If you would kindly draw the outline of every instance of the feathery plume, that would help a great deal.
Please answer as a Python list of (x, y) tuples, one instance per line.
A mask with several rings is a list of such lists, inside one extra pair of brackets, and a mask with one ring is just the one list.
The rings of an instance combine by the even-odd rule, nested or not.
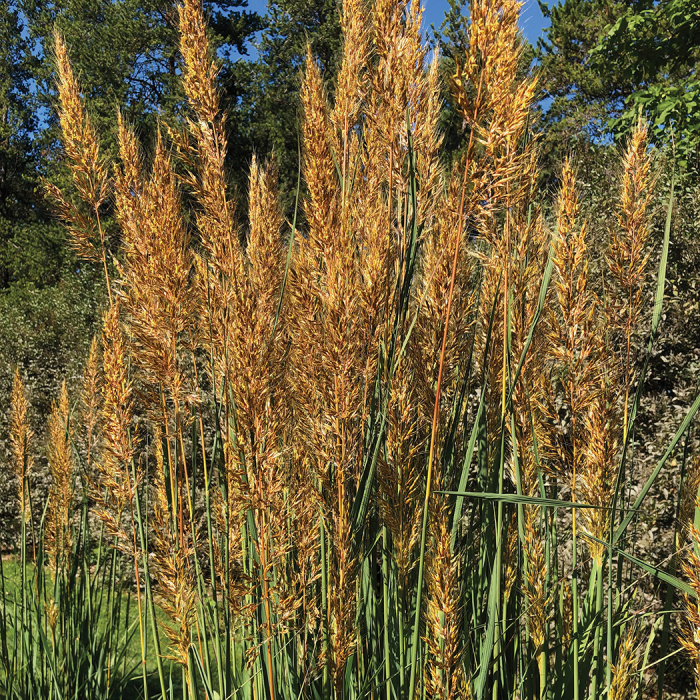
[(183, 60), (183, 84), (189, 103), (199, 117), (209, 122), (213, 122), (219, 117), (219, 99), (216, 87), (217, 69), (212, 57), (210, 46), (206, 33), (206, 25), (200, 0), (184, 0), (179, 9), (179, 25), (180, 49)]
[[(190, 282), (192, 258), (181, 210), (177, 180), (159, 132), (157, 139), (152, 171), (147, 181), (140, 188), (132, 181), (128, 169), (122, 170), (117, 179), (117, 214), (124, 233), (121, 289), (119, 295), (126, 322), (133, 339), (133, 358), (153, 394), (151, 404), (160, 410), (159, 387), (163, 386), (174, 405), (196, 400), (187, 389), (181, 366), (180, 350), (190, 337), (188, 331), (193, 323), (194, 298)], [(129, 138), (125, 137), (124, 147), (128, 149)]]
[(64, 381), (58, 403), (54, 403), (48, 422), (48, 435), (47, 456), (52, 480), (47, 511), (46, 548), (52, 566), (60, 567), (66, 565), (69, 559), (72, 545), (71, 524), (74, 489), (74, 466), (71, 443), (73, 430), (69, 424), (69, 399)]
[(696, 503), (700, 488), (700, 454), (695, 454), (689, 462), (687, 472), (683, 481), (680, 505), (678, 519), (678, 527), (680, 532), (684, 534), (688, 527), (693, 522)]
[(529, 77), (519, 78), (518, 67), (523, 49), (517, 23), (522, 4), (516, 0), (473, 0), (470, 4), (469, 50), (463, 61), (458, 63), (452, 82), (452, 89), (459, 110), (470, 130), (470, 145), (476, 137), (484, 147), (484, 165), (488, 166), (489, 198), (506, 199), (508, 206), (526, 193), (532, 184), (532, 176), (521, 177), (534, 167), (532, 148), (520, 149), (519, 143), (524, 132), (537, 85), (536, 80)]
[(33, 456), (31, 450), (31, 444), (33, 433), (29, 423), (29, 406), (24, 385), (18, 368), (16, 368), (13, 380), (13, 386), (11, 400), (10, 429), (11, 464), (14, 475), (17, 480), (21, 517), (27, 519), (29, 515), (29, 500), (28, 496), (29, 478), (33, 468)]
[(621, 294), (616, 300), (617, 315), (625, 317), (620, 319), (627, 334), (633, 329), (641, 312), (643, 291), (642, 284), (649, 256), (645, 249), (650, 231), (649, 224), (649, 212), (652, 194), (651, 159), (648, 144), (648, 129), (646, 123), (640, 119), (631, 137), (622, 161), (623, 173), (620, 201), (617, 217), (617, 227), (611, 231), (611, 240), (608, 256), (608, 265), (612, 276), (619, 286)]
[(337, 194), (339, 190), (329, 139), (330, 132), (327, 102), (319, 68), (308, 47), (307, 51), (305, 75), (301, 91), (301, 100), (304, 116), (302, 128), (303, 160), (303, 172), (308, 190), (308, 199), (304, 206), (309, 230), (308, 244), (315, 256), (325, 256), (333, 249), (338, 222), (338, 211)]
[(632, 340), (643, 309), (643, 282), (649, 255), (645, 250), (649, 232), (649, 212), (652, 194), (651, 157), (648, 145), (648, 128), (640, 116), (637, 126), (631, 137), (623, 158), (623, 176), (616, 228), (611, 233), (611, 240), (607, 258), (610, 272), (618, 287), (610, 296), (611, 302), (607, 307), (610, 325), (621, 337), (620, 360), (620, 379), (624, 392), (623, 438), (626, 440), (629, 396), (634, 374)]
[(191, 566), (191, 558), (195, 552), (189, 538), (184, 540), (177, 538), (177, 531), (172, 528), (173, 516), (168, 503), (163, 448), (163, 434), (157, 429), (154, 440), (156, 455), (156, 466), (153, 482), (153, 502), (154, 506), (153, 539), (154, 548), (153, 569), (157, 576), (158, 589), (162, 596), (161, 605), (173, 622), (175, 627), (161, 622), (161, 627), (169, 641), (172, 651), (169, 657), (187, 669), (189, 668), (190, 631), (193, 624), (196, 588)]
[(382, 521), (388, 528), (392, 536), (393, 552), (397, 568), (399, 586), (401, 590), (407, 590), (410, 574), (416, 563), (416, 546), (420, 538), (420, 508), (423, 480), (421, 465), (426, 449), (426, 436), (427, 425), (416, 416), (416, 392), (410, 370), (402, 362), (396, 373), (387, 411), (388, 425), (386, 443), (386, 456), (379, 459), (377, 469), (379, 510)]
[(637, 622), (628, 626), (622, 638), (618, 652), (618, 661), (612, 668), (612, 679), (608, 696), (612, 700), (630, 700), (634, 693), (634, 685), (633, 680), (637, 674), (638, 668), (638, 646), (640, 631)]
[(77, 191), (83, 201), (95, 211), (105, 202), (108, 192), (108, 172), (99, 153), (99, 140), (83, 104), (78, 85), (73, 73), (65, 43), (60, 33), (54, 32), (54, 53), (58, 75), (57, 86), (59, 98), (59, 116), (65, 151)]
[(92, 496), (97, 502), (96, 514), (104, 524), (109, 535), (115, 538), (115, 545), (133, 556), (133, 537), (123, 529), (122, 516), (131, 505), (136, 486), (133, 482), (130, 471), (137, 441), (132, 431), (134, 412), (131, 381), (128, 373), (126, 350), (119, 319), (120, 309), (116, 304), (104, 315), (103, 342), (100, 427), (102, 436), (100, 451), (95, 463), (95, 481), (91, 485)]
[(341, 176), (345, 179), (348, 175), (348, 155), (350, 133), (356, 125), (361, 110), (364, 90), (364, 76), (369, 48), (369, 35), (366, 0), (344, 0), (342, 4), (341, 21), (343, 40), (343, 56), (337, 80), (336, 100), (330, 115), (330, 121), (334, 128), (337, 139), (336, 144), (336, 152), (342, 156)]
[(470, 697), (462, 663), (463, 643), (461, 632), (462, 624), (460, 610), (459, 558), (451, 551), (451, 531), (449, 514), (444, 502), (436, 507), (431, 519), (432, 539), (427, 568), (427, 582), (428, 592), (426, 610), (426, 627), (424, 640), (429, 655), (425, 665), (426, 698), (459, 698)]
[(567, 160), (563, 169), (556, 234), (553, 241), (554, 271), (554, 288), (557, 302), (556, 311), (557, 317), (552, 319), (550, 340), (551, 356), (559, 362), (563, 373), (566, 398), (572, 418), (570, 447), (564, 468), (573, 475), (574, 501), (577, 475), (583, 457), (581, 425), (575, 422), (578, 417), (585, 415), (595, 394), (597, 371), (595, 362), (596, 338), (593, 328), (596, 300), (588, 288), (588, 265), (585, 240), (587, 224), (578, 222), (580, 208), (575, 188), (575, 178), (573, 169)]
[[(250, 233), (247, 248), (247, 257), (250, 262), (250, 280), (256, 296), (256, 312), (262, 322), (274, 322), (279, 298), (283, 272), (282, 227), (283, 222), (277, 195), (278, 170), (271, 160), (266, 166), (260, 166), (254, 157), (250, 172), (249, 201), (249, 211)], [(270, 326), (269, 333), (273, 332)]]
[[(621, 427), (620, 413), (611, 394), (611, 388), (601, 378), (601, 384), (584, 418), (583, 430), (585, 434), (584, 445), (583, 464), (578, 485), (583, 502), (599, 507), (579, 511), (579, 521), (585, 531), (601, 541), (607, 538), (610, 519), (609, 507), (614, 491), (618, 465), (617, 459), (620, 447)], [(595, 562), (602, 567), (605, 548), (598, 542), (586, 538), (587, 545)]]
[(70, 234), (70, 240), (78, 255), (88, 260), (102, 263), (111, 305), (112, 295), (107, 260), (106, 238), (100, 215), (100, 209), (109, 195), (109, 171), (99, 152), (99, 140), (83, 104), (78, 85), (73, 73), (66, 46), (61, 35), (57, 30), (54, 34), (54, 54), (58, 75), (57, 86), (59, 98), (59, 117), (67, 163), (72, 175), (74, 185), (80, 198), (90, 211), (88, 215), (71, 202), (58, 187), (48, 182), (44, 183), (48, 197), (53, 201)]
[[(691, 524), (690, 529), (690, 540), (693, 548), (688, 552), (682, 565), (682, 570), (686, 579), (696, 593), (696, 597), (685, 595), (685, 605), (680, 627), (677, 637), (679, 642), (684, 649), (692, 665), (692, 669), (695, 682), (696, 694), (700, 698), (700, 558), (697, 554), (700, 550), (700, 532)], [(700, 507), (698, 501), (696, 507)]]
[(218, 71), (206, 33), (204, 16), (200, 0), (185, 0), (179, 9), (180, 51), (183, 58), (183, 86), (195, 119), (188, 119), (187, 126), (195, 141), (186, 136), (175, 140), (176, 149), (188, 168), (184, 181), (193, 188), (200, 208), (196, 215), (197, 225), (203, 245), (214, 268), (233, 277), (240, 272), (242, 263), (235, 228), (234, 203), (228, 198), (224, 165), (227, 143), (224, 128), (225, 118), (220, 112), (218, 89), (216, 83)]

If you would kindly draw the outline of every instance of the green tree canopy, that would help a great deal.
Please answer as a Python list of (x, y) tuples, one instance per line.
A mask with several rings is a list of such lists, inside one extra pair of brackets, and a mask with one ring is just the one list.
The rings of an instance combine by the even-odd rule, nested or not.
[(700, 0), (644, 0), (626, 8), (615, 23), (607, 27), (593, 53), (593, 64), (599, 72), (604, 65), (615, 65), (621, 80), (631, 85), (633, 90), (626, 98), (624, 108), (619, 117), (610, 123), (616, 132), (626, 132), (636, 120), (640, 110), (655, 125), (657, 142), (668, 143), (673, 140), (680, 167), (698, 168), (700, 164), (700, 77), (697, 72), (700, 61)]
[(10, 4), (3, 4), (0, 8), (0, 65), (4, 66), (0, 74), (0, 291), (14, 284), (32, 284), (38, 287), (54, 284), (58, 281), (65, 257), (62, 251), (63, 235), (59, 227), (51, 222), (39, 188), (38, 178), (42, 171), (43, 156), (36, 135), (39, 124), (35, 98), (34, 81), (39, 62), (30, 50), (31, 45), (22, 24), (17, 8)]
[(538, 42), (542, 94), (546, 105), (541, 122), (546, 163), (560, 162), (567, 150), (578, 152), (594, 151), (613, 137), (624, 136), (637, 120), (640, 108), (656, 127), (654, 137), (660, 145), (675, 140), (680, 165), (690, 165), (694, 152), (696, 160), (700, 121), (697, 64), (700, 53), (700, 2), (696, 0), (565, 0), (551, 7), (540, 1), (541, 12), (552, 21), (544, 39)]
[(340, 56), (341, 40), (339, 6), (336, 0), (270, 0), (268, 7), (267, 23), (258, 45), (258, 59), (253, 67), (254, 73), (251, 86), (253, 92), (248, 101), (250, 111), (248, 120), (252, 145), (260, 155), (275, 153), (280, 169), (280, 188), (286, 209), (290, 208), (297, 180), (298, 158), (299, 112), (298, 96), (304, 58), (308, 45), (318, 61), (331, 94)]

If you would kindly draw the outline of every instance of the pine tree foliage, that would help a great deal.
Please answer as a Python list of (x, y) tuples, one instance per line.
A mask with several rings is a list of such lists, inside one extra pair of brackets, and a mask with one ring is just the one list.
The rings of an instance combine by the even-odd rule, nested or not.
[(633, 2), (629, 0), (564, 0), (552, 6), (539, 2), (543, 15), (551, 21), (544, 40), (538, 42), (541, 83), (546, 107), (540, 124), (544, 137), (544, 158), (550, 169), (567, 155), (566, 150), (575, 151), (580, 155), (588, 150), (588, 162), (602, 146), (630, 133), (637, 121), (640, 109), (655, 127), (652, 136), (658, 144), (674, 144), (678, 165), (685, 170), (688, 166), (697, 167), (700, 130), (700, 84), (697, 74), (697, 65), (700, 54), (700, 3), (696, 0), (672, 0)]
[(298, 97), (303, 67), (308, 46), (318, 61), (322, 76), (331, 96), (333, 89), (333, 81), (338, 69), (341, 45), (340, 16), (337, 2), (333, 0), (277, 0), (269, 2), (266, 27), (262, 34), (258, 47), (259, 60), (254, 64), (251, 89), (255, 92), (247, 100), (250, 111), (248, 118), (251, 142), (256, 152), (262, 155), (274, 153), (280, 166), (280, 190), (285, 207), (288, 211), (293, 205), (299, 160), (300, 108)]

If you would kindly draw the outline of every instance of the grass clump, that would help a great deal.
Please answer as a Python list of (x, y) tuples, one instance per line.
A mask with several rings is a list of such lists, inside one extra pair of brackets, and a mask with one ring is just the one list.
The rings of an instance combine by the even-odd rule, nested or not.
[[(439, 57), (428, 66), (419, 4), (400, 0), (343, 3), (345, 46), (333, 104), (329, 103), (317, 63), (309, 52), (301, 88), (303, 197), (291, 226), (279, 209), (276, 165), (252, 160), (245, 228), (226, 189), (226, 133), (202, 11), (196, 0), (185, 0), (179, 11), (183, 82), (189, 113), (183, 124), (161, 125), (151, 158), (146, 159), (131, 127), (119, 119), (120, 162), (109, 166), (102, 159), (61, 39), (55, 37), (62, 127), (78, 198), (51, 189), (78, 251), (104, 267), (109, 300), (101, 343), (94, 342), (81, 397), (73, 406), (64, 391), (50, 420), (48, 453), (53, 483), (41, 532), (21, 538), (37, 548), (35, 575), (22, 549), (21, 625), (3, 626), (3, 641), (35, 628), (45, 632), (106, 589), (108, 615), (121, 604), (120, 581), (131, 578), (140, 655), (140, 691), (145, 697), (270, 698), (552, 698), (640, 698), (654, 679), (651, 655), (669, 653), (670, 613), (641, 607), (640, 573), (686, 595), (688, 630), (696, 629), (697, 562), (691, 555), (681, 567), (690, 584), (637, 555), (630, 529), (651, 487), (700, 405), (696, 401), (652, 475), (633, 474), (635, 424), (649, 359), (634, 353), (650, 290), (645, 286), (651, 225), (652, 165), (645, 124), (640, 122), (624, 154), (617, 220), (612, 221), (602, 291), (590, 283), (587, 225), (580, 212), (574, 165), (563, 164), (554, 222), (545, 221), (537, 179), (537, 147), (527, 128), (537, 81), (520, 75), (519, 2), (473, 0), (468, 53), (458, 62), (451, 88), (469, 134), (466, 148), (448, 171), (441, 160)], [(70, 690), (116, 696), (124, 648), (112, 622), (102, 664)], [(13, 436), (19, 483), (25, 484), (28, 463), (23, 392), (16, 388)], [(7, 695), (37, 696), (24, 686), (25, 656), (3, 656)], [(70, 653), (45, 644), (40, 656), (50, 667), (93, 658), (90, 645)], [(666, 226), (649, 347), (658, 335), (670, 228)], [(50, 579), (57, 592), (43, 610), (28, 599), (28, 585), (46, 587)], [(120, 228), (119, 246), (107, 240), (102, 220), (111, 206)], [(48, 684), (41, 697), (63, 696), (63, 689)], [(696, 661), (698, 652), (687, 635), (682, 642)], [(90, 564), (99, 530), (98, 564)]]

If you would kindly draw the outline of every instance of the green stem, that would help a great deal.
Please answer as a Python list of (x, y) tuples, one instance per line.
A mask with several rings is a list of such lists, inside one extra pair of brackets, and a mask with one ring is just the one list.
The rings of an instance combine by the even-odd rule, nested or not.
[(573, 637), (573, 665), (574, 687), (573, 700), (579, 700), (579, 628), (578, 624), (579, 618), (578, 589), (577, 591), (577, 541), (575, 529), (574, 528), (573, 541), (572, 566), (572, 580), (571, 584), (572, 592)]
[(596, 580), (596, 623), (594, 640), (593, 661), (595, 665), (592, 681), (591, 698), (597, 698), (598, 684), (603, 666), (601, 658), (602, 628), (601, 620), (603, 607), (603, 563), (595, 562), (592, 574)]
[(386, 692), (386, 699), (391, 700), (391, 666), (389, 636), (389, 558), (388, 554), (389, 548), (389, 541), (388, 528), (384, 526), (382, 532), (383, 540), (382, 563), (383, 597), (383, 605), (384, 627), (383, 632), (384, 654)]

